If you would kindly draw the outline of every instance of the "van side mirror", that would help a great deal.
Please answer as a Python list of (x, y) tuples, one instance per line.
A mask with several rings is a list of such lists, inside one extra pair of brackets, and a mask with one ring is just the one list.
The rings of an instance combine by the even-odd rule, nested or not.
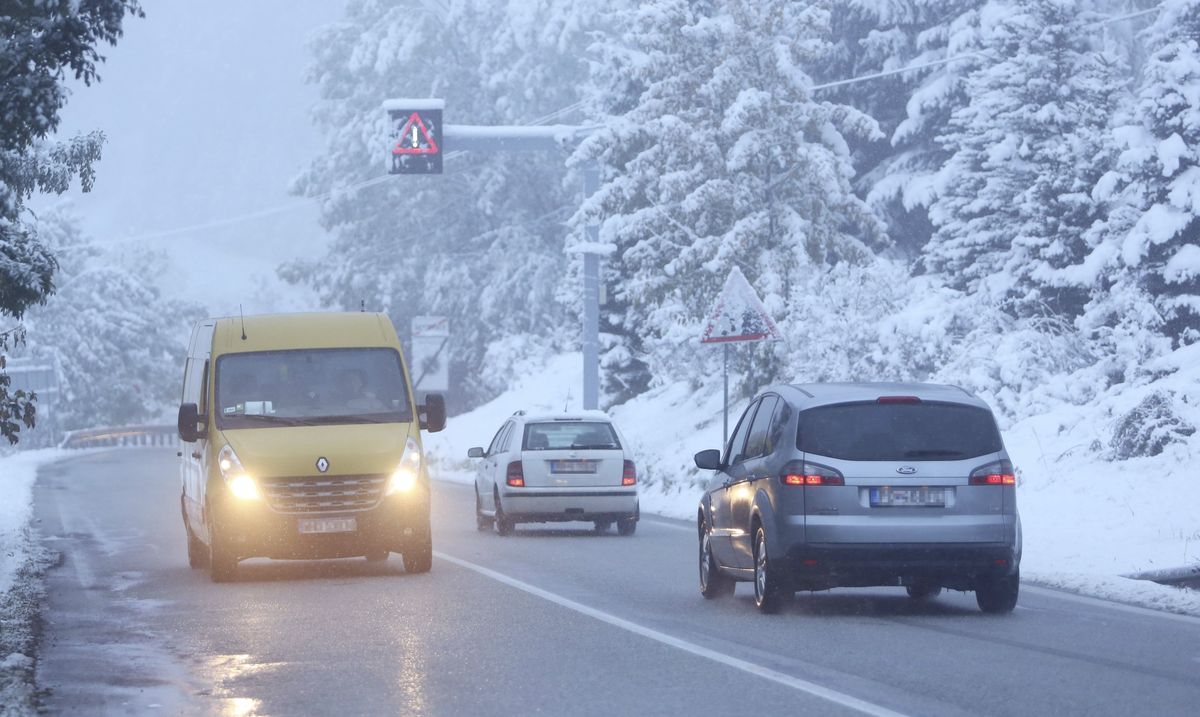
[(473, 447), (468, 450), (467, 458), (480, 458), (484, 457), (484, 451), (482, 447)]
[(446, 422), (446, 415), (444, 399), (440, 394), (426, 394), (425, 403), (418, 408), (424, 415), (420, 422), (420, 428), (432, 432), (438, 432), (444, 429)]
[(721, 464), (720, 451), (716, 449), (708, 449), (694, 454), (694, 461), (698, 468), (705, 470), (716, 470), (721, 468)]
[(177, 425), (180, 438), (185, 442), (194, 442), (200, 438), (206, 437), (208, 428), (200, 426), (201, 422), (207, 422), (207, 416), (200, 414), (196, 403), (185, 403), (180, 406), (178, 416)]

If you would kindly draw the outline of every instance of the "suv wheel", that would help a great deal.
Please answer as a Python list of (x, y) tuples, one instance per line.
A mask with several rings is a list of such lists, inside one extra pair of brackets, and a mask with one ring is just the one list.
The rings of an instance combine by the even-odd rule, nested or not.
[(764, 529), (759, 525), (755, 533), (753, 550), (755, 602), (760, 612), (767, 614), (775, 613), (780, 609), (786, 596), (781, 577), (770, 558)]
[(598, 534), (606, 533), (610, 528), (612, 524), (612, 521), (606, 520), (598, 520), (594, 522), (594, 532)]
[(476, 487), (475, 501), (476, 505), (476, 514), (477, 530), (483, 532), (491, 530), (495, 519), (482, 515), (482, 503)]
[(1019, 591), (1019, 570), (1010, 575), (998, 578), (989, 578), (981, 580), (976, 586), (975, 592), (978, 606), (983, 611), (989, 613), (1009, 613), (1016, 607)]
[(942, 591), (942, 587), (926, 583), (915, 583), (905, 587), (909, 597), (915, 600), (930, 600), (936, 598)]
[(635, 533), (637, 525), (637, 517), (628, 517), (626, 518), (622, 518), (617, 521), (617, 526), (618, 534), (622, 536), (631, 536)]
[(735, 581), (727, 575), (721, 573), (712, 552), (709, 532), (706, 523), (702, 521), (700, 525), (699, 554), (699, 580), (700, 592), (705, 598), (710, 599), (732, 595), (736, 586)]

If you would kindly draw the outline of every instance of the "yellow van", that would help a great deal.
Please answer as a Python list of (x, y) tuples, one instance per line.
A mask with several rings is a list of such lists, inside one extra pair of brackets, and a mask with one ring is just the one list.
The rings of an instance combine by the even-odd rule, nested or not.
[(219, 318), (200, 321), (193, 328), (185, 367), (178, 427), (185, 449), (181, 451), (182, 509), (190, 566), (209, 569), (214, 582), (235, 580), (239, 561), (247, 558), (304, 559), (364, 556), (370, 561), (385, 561), (391, 551), (401, 553), (406, 572), (426, 572), (431, 568), (430, 493), (419, 428), (434, 432), (445, 426), (443, 397), (431, 393), (418, 407), (395, 328), (386, 315), (369, 313), (307, 313)]

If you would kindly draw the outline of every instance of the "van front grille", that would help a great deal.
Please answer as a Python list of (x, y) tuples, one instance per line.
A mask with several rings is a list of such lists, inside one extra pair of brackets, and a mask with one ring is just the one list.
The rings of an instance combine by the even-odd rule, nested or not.
[(347, 476), (320, 476), (271, 478), (261, 480), (270, 508), (281, 513), (317, 513), (367, 510), (375, 507), (381, 500), (387, 477), (383, 475), (351, 475)]

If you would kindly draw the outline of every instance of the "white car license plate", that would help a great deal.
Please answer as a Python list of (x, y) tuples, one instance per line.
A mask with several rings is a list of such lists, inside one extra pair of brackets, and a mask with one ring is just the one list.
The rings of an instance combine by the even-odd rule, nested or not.
[(356, 517), (330, 517), (328, 518), (304, 518), (298, 519), (298, 529), (301, 534), (319, 534), (332, 533), (355, 532), (357, 528)]
[(596, 461), (590, 460), (556, 460), (550, 462), (551, 473), (570, 474), (591, 474), (596, 472)]
[(875, 507), (946, 507), (945, 489), (938, 487), (909, 487), (902, 488), (880, 487), (870, 489), (870, 506)]

